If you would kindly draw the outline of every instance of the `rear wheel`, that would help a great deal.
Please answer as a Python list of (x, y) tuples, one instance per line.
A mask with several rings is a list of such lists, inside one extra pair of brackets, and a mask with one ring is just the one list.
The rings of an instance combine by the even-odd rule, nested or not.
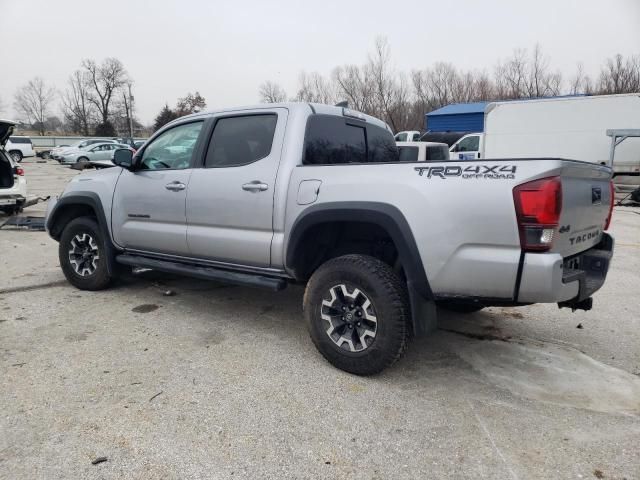
[(100, 290), (106, 288), (110, 283), (112, 278), (109, 274), (107, 266), (107, 251), (104, 238), (96, 221), (90, 217), (81, 217), (73, 220), (67, 224), (62, 233), (59, 244), (59, 261), (64, 274), (68, 281), (77, 288), (84, 290)]
[(23, 158), (23, 156), (21, 152), (19, 151), (12, 151), (9, 153), (12, 159), (17, 163), (21, 162)]
[(375, 258), (363, 255), (346, 255), (328, 261), (317, 269), (308, 282), (304, 297), (304, 313), (310, 336), (321, 354), (334, 366), (345, 371), (359, 375), (369, 375), (377, 373), (388, 367), (400, 358), (406, 348), (409, 332), (409, 309), (406, 288), (390, 266)]

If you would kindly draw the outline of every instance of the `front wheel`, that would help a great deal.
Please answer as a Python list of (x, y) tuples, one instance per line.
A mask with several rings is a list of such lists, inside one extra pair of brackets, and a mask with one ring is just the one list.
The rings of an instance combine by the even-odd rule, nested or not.
[(61, 267), (65, 276), (70, 283), (81, 290), (100, 290), (106, 288), (112, 280), (107, 267), (107, 251), (104, 238), (96, 221), (90, 217), (79, 217), (68, 223), (61, 234), (59, 245), (59, 259)]
[(406, 288), (390, 266), (375, 258), (363, 255), (345, 255), (328, 261), (315, 271), (307, 285), (304, 297), (304, 313), (310, 336), (321, 354), (334, 366), (345, 371), (359, 375), (369, 375), (377, 373), (390, 366), (402, 356), (407, 344), (409, 332), (409, 308)]

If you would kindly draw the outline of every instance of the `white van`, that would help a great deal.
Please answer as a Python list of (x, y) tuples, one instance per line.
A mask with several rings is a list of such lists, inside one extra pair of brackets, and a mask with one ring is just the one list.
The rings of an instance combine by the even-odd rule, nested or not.
[[(455, 160), (486, 158), (561, 158), (609, 164), (611, 140), (606, 134), (607, 129), (640, 129), (640, 93), (617, 95), (569, 97), (489, 103), (485, 109), (485, 133), (474, 133), (463, 136), (450, 149), (450, 159)], [(616, 148), (614, 171), (617, 175), (626, 174), (640, 174), (640, 138), (628, 138)]]

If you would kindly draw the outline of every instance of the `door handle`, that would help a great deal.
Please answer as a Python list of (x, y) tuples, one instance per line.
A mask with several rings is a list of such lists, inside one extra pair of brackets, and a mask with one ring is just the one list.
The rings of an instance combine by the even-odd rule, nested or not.
[(175, 191), (175, 192), (183, 190), (187, 187), (186, 186), (185, 184), (179, 181), (174, 181), (164, 186), (168, 190)]
[(252, 192), (265, 191), (268, 189), (268, 185), (257, 180), (241, 185), (243, 190)]

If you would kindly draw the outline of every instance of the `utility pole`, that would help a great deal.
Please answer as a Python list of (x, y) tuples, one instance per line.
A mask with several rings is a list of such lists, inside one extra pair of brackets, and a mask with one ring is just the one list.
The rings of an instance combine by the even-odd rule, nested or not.
[(131, 84), (129, 81), (128, 85), (129, 105), (129, 132), (131, 140), (133, 140), (134, 135), (133, 128), (133, 100), (134, 100), (131, 89)]

